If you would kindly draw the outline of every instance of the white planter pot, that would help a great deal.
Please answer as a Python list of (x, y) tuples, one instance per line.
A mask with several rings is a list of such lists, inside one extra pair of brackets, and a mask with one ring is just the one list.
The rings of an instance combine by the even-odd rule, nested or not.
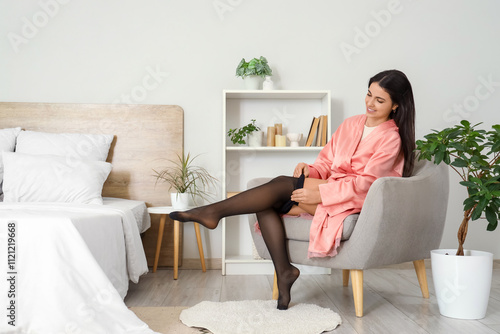
[(262, 78), (259, 76), (255, 75), (251, 75), (251, 76), (244, 77), (243, 80), (245, 89), (250, 90), (257, 90), (261, 89), (262, 82)]
[(179, 210), (184, 210), (188, 208), (189, 206), (189, 199), (190, 195), (187, 193), (171, 193), (171, 204), (174, 209)]
[(439, 308), (441, 315), (453, 318), (466, 319), (481, 319), (485, 317), (488, 304), (492, 278), (493, 258), (493, 254), (488, 252), (464, 250), (465, 256), (456, 256), (456, 249), (441, 249), (431, 251), (432, 275)]
[(251, 147), (261, 147), (262, 145), (263, 132), (261, 131), (254, 131), (247, 136), (248, 138), (248, 145)]

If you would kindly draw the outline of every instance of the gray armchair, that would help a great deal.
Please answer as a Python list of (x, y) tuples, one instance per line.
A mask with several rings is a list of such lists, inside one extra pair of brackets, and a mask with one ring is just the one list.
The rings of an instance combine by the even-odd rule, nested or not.
[[(445, 164), (436, 165), (428, 161), (417, 161), (412, 176), (406, 178), (386, 177), (378, 179), (372, 184), (360, 213), (349, 216), (344, 220), (344, 228), (341, 244), (335, 257), (319, 258), (307, 258), (311, 220), (299, 218), (285, 218), (284, 223), (288, 241), (288, 249), (291, 261), (293, 263), (343, 270), (343, 285), (347, 287), (350, 273), (352, 285), (356, 316), (363, 317), (363, 270), (388, 265), (413, 261), (423, 297), (429, 297), (424, 260), (430, 257), (430, 250), (438, 248), (441, 240), (446, 216), (449, 189), (448, 168)], [(249, 215), (249, 224), (257, 251), (262, 258), (271, 259), (261, 235), (253, 231), (257, 215)], [(258, 178), (249, 181), (248, 188), (254, 187), (270, 179)], [(273, 298), (277, 298), (276, 282), (273, 291)]]

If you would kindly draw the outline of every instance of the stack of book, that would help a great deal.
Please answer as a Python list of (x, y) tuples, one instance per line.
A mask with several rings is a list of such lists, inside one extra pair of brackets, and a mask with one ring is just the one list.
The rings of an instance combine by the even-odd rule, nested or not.
[(305, 146), (322, 146), (326, 145), (327, 139), (327, 131), (328, 127), (327, 126), (328, 122), (327, 115), (321, 115), (321, 116), (313, 118), (312, 122), (306, 142)]

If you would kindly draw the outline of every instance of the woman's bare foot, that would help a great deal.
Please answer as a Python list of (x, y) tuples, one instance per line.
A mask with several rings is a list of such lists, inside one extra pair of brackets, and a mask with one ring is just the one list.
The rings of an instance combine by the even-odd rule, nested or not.
[(291, 265), (291, 269), (278, 277), (278, 286), (279, 294), (277, 308), (280, 310), (287, 310), (291, 299), (290, 291), (292, 286), (299, 276), (301, 271), (297, 268)]
[(170, 213), (169, 216), (171, 219), (176, 220), (182, 222), (195, 222), (199, 223), (209, 229), (215, 229), (218, 225), (220, 219), (216, 215), (210, 214), (209, 210), (205, 207), (201, 207), (199, 208), (195, 208), (184, 212), (180, 211), (175, 211)]

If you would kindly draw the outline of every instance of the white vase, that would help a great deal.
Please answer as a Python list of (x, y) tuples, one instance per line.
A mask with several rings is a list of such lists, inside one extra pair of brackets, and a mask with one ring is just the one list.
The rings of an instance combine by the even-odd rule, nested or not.
[(262, 145), (263, 132), (261, 131), (255, 131), (247, 135), (248, 139), (248, 145), (251, 147), (261, 147)]
[(260, 76), (254, 75), (250, 75), (252, 76), (247, 76), (243, 78), (245, 89), (250, 90), (259, 90), (261, 87), (262, 78)]
[(179, 210), (184, 210), (188, 208), (189, 206), (189, 194), (187, 193), (171, 193), (171, 204), (174, 209)]
[(287, 136), (290, 142), (290, 147), (297, 147), (299, 146), (299, 142), (302, 138), (302, 133), (288, 133)]
[(273, 90), (274, 88), (274, 84), (272, 80), (271, 81), (271, 76), (266, 76), (264, 81), (263, 84), (263, 90)]
[(492, 278), (493, 258), (493, 253), (470, 250), (464, 250), (464, 256), (456, 256), (456, 249), (440, 249), (431, 251), (432, 276), (439, 308), (441, 315), (453, 318), (466, 319), (481, 319), (485, 317), (488, 304)]

